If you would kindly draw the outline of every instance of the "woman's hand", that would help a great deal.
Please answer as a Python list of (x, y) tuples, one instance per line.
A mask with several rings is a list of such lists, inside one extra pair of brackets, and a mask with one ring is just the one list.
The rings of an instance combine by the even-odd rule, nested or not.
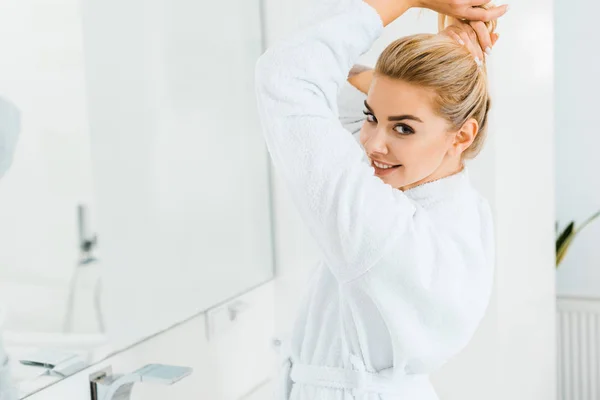
[(445, 35), (452, 38), (458, 43), (466, 46), (471, 53), (475, 57), (477, 62), (480, 63), (484, 60), (484, 52), (489, 56), (494, 45), (498, 39), (499, 35), (495, 33), (490, 34), (484, 22), (478, 21), (462, 21), (451, 17), (449, 26), (440, 32), (441, 35)]
[(347, 81), (357, 89), (365, 94), (367, 94), (370, 87), (373, 79), (374, 69), (368, 66), (359, 64), (355, 64), (351, 69), (348, 75)]
[(444, 15), (462, 20), (475, 21), (491, 21), (497, 19), (503, 15), (508, 11), (508, 5), (485, 8), (479, 7), (490, 2), (492, 0), (362, 0), (377, 11), (382, 20), (384, 27), (392, 22), (411, 8), (416, 7), (430, 9)]
[(427, 8), (436, 11), (441, 14), (447, 15), (461, 20), (476, 21), (483, 21), (487, 22), (497, 19), (503, 15), (508, 11), (508, 5), (497, 6), (486, 9), (479, 7), (490, 2), (492, 0), (411, 0), (413, 7)]

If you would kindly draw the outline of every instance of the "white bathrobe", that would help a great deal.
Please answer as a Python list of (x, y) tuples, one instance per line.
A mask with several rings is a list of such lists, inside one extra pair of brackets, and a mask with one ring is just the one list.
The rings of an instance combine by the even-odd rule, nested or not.
[(281, 366), (277, 383), (276, 399), (373, 399), (434, 400), (438, 398), (429, 380), (429, 373), (442, 365), (467, 345), (484, 315), (492, 290), (494, 262), (493, 224), (489, 204), (471, 186), (466, 168), (457, 174), (404, 191), (393, 188), (375, 175), (357, 138), (363, 120), (362, 101), (367, 97), (347, 83), (348, 73), (360, 55), (366, 52), (383, 31), (383, 24), (375, 9), (358, 0), (343, 12), (302, 30), (268, 49), (256, 63), (256, 93), (264, 137), (275, 168), (284, 181), (307, 227), (321, 250), (322, 260), (312, 274), (289, 337), (281, 345)]

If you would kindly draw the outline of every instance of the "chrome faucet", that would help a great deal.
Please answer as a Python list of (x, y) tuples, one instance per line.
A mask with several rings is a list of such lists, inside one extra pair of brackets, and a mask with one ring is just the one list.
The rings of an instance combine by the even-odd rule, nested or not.
[(152, 382), (166, 385), (170, 385), (177, 382), (192, 373), (193, 369), (189, 367), (174, 366), (161, 364), (149, 364), (129, 374), (112, 374), (112, 367), (108, 367), (95, 373), (90, 375), (90, 388), (91, 400), (130, 400), (134, 384), (138, 382)]
[[(74, 298), (77, 286), (78, 278), (81, 268), (89, 266), (98, 261), (92, 252), (97, 245), (97, 234), (91, 235), (89, 232), (89, 213), (85, 205), (81, 204), (77, 208), (77, 213), (79, 232), (79, 260), (73, 271), (71, 278), (70, 277), (69, 291), (66, 310), (63, 325), (63, 331), (67, 333), (72, 331), (73, 320)], [(95, 283), (93, 294), (94, 305), (98, 327), (100, 333), (105, 333), (106, 331), (103, 313), (101, 303), (101, 293), (102, 281), (100, 276)]]

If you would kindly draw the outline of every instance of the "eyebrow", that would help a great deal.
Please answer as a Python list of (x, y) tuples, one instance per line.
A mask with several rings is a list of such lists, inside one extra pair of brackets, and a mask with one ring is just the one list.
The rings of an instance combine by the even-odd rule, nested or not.
[[(398, 116), (392, 116), (388, 117), (389, 122), (390, 121), (394, 121), (407, 120), (405, 119), (412, 120), (423, 123), (423, 121), (417, 117), (412, 115), (400, 115)], [(368, 104), (366, 100), (364, 100), (364, 104), (367, 109), (371, 112), (373, 113), (373, 111), (369, 105)]]

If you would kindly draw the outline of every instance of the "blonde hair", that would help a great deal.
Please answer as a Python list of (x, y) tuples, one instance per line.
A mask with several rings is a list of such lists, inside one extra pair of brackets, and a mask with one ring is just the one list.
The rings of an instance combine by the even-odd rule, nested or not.
[[(483, 59), (481, 68), (477, 64), (473, 56), (465, 46), (460, 45), (446, 35), (424, 34), (417, 34), (398, 39), (387, 46), (378, 59), (374, 71), (374, 76), (384, 76), (431, 89), (436, 93), (434, 107), (437, 113), (449, 122), (453, 130), (458, 130), (469, 118), (474, 118), (479, 126), (478, 132), (472, 144), (462, 154), (462, 158), (474, 158), (480, 151), (483, 146), (487, 132), (488, 120), (487, 116), (491, 105), (488, 89), (486, 68)], [(444, 29), (449, 18), (441, 14), (438, 20), (440, 31)], [(496, 21), (485, 23), (489, 31), (494, 33)], [(487, 4), (482, 8), (488, 8)]]

